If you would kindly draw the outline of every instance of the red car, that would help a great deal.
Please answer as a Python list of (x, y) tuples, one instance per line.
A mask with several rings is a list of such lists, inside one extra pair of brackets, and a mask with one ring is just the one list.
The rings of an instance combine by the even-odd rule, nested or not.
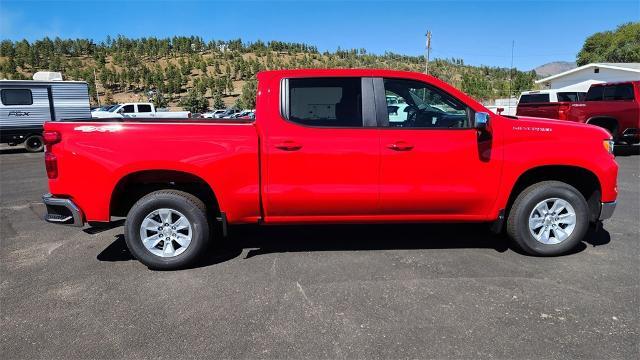
[[(563, 121), (521, 118), (517, 120), (493, 114), (476, 101), (447, 84), (424, 74), (385, 70), (326, 69), (269, 71), (259, 73), (255, 120), (220, 120), (120, 119), (53, 122), (45, 123), (46, 166), (51, 194), (44, 195), (48, 222), (75, 225), (107, 223), (114, 217), (126, 216), (125, 239), (132, 254), (150, 268), (173, 269), (190, 265), (203, 251), (214, 235), (213, 228), (246, 223), (273, 224), (451, 222), (488, 222), (497, 231), (504, 229), (523, 250), (536, 255), (556, 255), (570, 251), (584, 236), (590, 223), (609, 218), (615, 209), (617, 165), (612, 154), (611, 136), (601, 128)], [(389, 116), (386, 98), (395, 98), (407, 104), (397, 114)]]
[(616, 143), (637, 144), (640, 140), (640, 81), (631, 81), (629, 82), (622, 82), (599, 84), (592, 85), (588, 91), (585, 100), (581, 102), (571, 103), (566, 118), (567, 120), (586, 123), (602, 127), (611, 133)]

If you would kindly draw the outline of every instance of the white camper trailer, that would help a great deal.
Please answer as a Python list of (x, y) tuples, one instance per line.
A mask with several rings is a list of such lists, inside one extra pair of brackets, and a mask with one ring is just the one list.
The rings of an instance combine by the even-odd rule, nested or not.
[(91, 118), (89, 100), (88, 83), (79, 81), (63, 81), (60, 73), (41, 72), (34, 74), (34, 80), (0, 80), (0, 143), (7, 143), (13, 145), (24, 144), (27, 151), (34, 152), (42, 151), (43, 147), (42, 131), (44, 122), (68, 119)]

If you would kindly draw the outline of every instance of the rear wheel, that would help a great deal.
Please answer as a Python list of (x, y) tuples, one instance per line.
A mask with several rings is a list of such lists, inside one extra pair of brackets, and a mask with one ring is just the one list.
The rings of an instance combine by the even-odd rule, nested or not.
[(42, 151), (44, 147), (44, 145), (43, 136), (34, 134), (29, 136), (25, 139), (24, 145), (25, 149), (29, 152), (33, 152), (33, 153)]
[(201, 256), (205, 249), (209, 239), (209, 224), (207, 220), (206, 208), (202, 201), (191, 194), (174, 190), (162, 190), (148, 194), (135, 203), (129, 212), (125, 224), (125, 240), (130, 251), (137, 259), (149, 267), (154, 269), (169, 270), (183, 268), (192, 264)]
[(565, 183), (557, 181), (545, 181), (530, 186), (518, 195), (510, 211), (507, 221), (507, 232), (511, 239), (524, 251), (532, 255), (545, 256), (561, 255), (571, 250), (582, 240), (588, 229), (589, 219), (588, 205), (582, 194), (573, 187)]

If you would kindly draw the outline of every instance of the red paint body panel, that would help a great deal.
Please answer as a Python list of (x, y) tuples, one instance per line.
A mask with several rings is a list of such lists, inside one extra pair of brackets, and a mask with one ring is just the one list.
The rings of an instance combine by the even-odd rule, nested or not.
[(614, 201), (617, 196), (616, 184), (618, 167), (612, 156), (603, 150), (602, 139), (609, 139), (610, 135), (604, 129), (594, 126), (549, 119), (527, 118), (512, 119), (503, 118), (507, 121), (501, 121), (496, 125), (503, 128), (503, 132), (510, 135), (503, 137), (502, 143), (504, 155), (502, 177), (499, 195), (493, 211), (496, 212), (505, 205), (513, 187), (520, 175), (533, 168), (544, 166), (570, 166), (582, 168), (594, 173), (600, 182), (601, 196), (601, 201), (606, 202)]
[[(478, 141), (477, 129), (458, 129), (454, 130), (438, 129), (400, 129), (381, 129), (380, 203), (383, 214), (390, 215), (438, 215), (444, 217), (463, 214), (478, 220), (485, 220), (496, 198), (498, 187), (495, 182), (499, 180), (502, 163), (502, 153), (495, 151), (490, 139)], [(410, 151), (394, 151), (384, 145), (405, 142), (415, 147)]]
[[(256, 222), (279, 223), (466, 221), (488, 221), (496, 219), (500, 210), (505, 208), (513, 186), (522, 174), (535, 167), (551, 165), (568, 165), (586, 169), (597, 175), (602, 193), (602, 201), (613, 201), (616, 197), (617, 166), (612, 156), (604, 151), (602, 141), (610, 137), (603, 129), (577, 123), (529, 118), (513, 119), (492, 114), (489, 128), (490, 136), (480, 138), (477, 129), (460, 129), (320, 128), (303, 126), (287, 121), (281, 116), (279, 102), (281, 79), (295, 77), (380, 77), (412, 79), (429, 83), (451, 94), (476, 111), (488, 112), (482, 105), (443, 82), (422, 74), (384, 70), (291, 70), (260, 72), (255, 123), (226, 123), (185, 121), (165, 122), (47, 122), (44, 130), (60, 132), (61, 142), (48, 147), (57, 159), (58, 177), (49, 181), (50, 191), (57, 196), (72, 198), (83, 211), (87, 221), (109, 221), (111, 196), (116, 185), (126, 175), (145, 170), (175, 170), (195, 175), (208, 183), (231, 224)], [(398, 142), (411, 144), (411, 151), (392, 151), (386, 146)]]
[[(58, 178), (49, 180), (51, 194), (71, 197), (83, 211), (87, 221), (109, 221), (110, 202), (112, 193), (118, 181), (128, 174), (146, 170), (174, 170), (193, 174), (207, 182), (218, 196), (219, 205), (228, 210), (229, 220), (235, 222), (255, 222), (260, 217), (258, 175), (258, 138), (253, 124), (238, 124), (134, 123), (47, 122), (45, 126), (46, 130), (60, 131), (63, 141), (52, 146), (52, 151), (58, 158)], [(90, 127), (103, 130), (92, 132)], [(77, 128), (87, 129), (82, 131)]]

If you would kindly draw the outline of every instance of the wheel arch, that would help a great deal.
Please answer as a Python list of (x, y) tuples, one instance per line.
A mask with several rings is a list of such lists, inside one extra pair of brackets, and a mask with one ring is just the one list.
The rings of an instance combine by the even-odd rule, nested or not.
[(568, 165), (544, 165), (528, 169), (519, 175), (512, 188), (505, 209), (505, 213), (508, 214), (516, 198), (523, 190), (532, 185), (539, 182), (553, 180), (564, 182), (576, 188), (585, 198), (589, 207), (590, 221), (597, 221), (600, 212), (601, 184), (595, 173), (583, 167)]
[(585, 123), (591, 125), (597, 126), (605, 129), (609, 131), (614, 138), (619, 127), (619, 122), (615, 117), (606, 115), (598, 115), (600, 116), (595, 116), (588, 119)]
[(183, 191), (191, 194), (202, 200), (207, 208), (207, 212), (215, 216), (219, 215), (221, 210), (219, 200), (210, 184), (201, 177), (190, 172), (168, 169), (157, 169), (153, 170), (140, 170), (129, 173), (121, 177), (113, 188), (109, 202), (109, 216), (126, 216), (134, 203), (144, 196), (154, 191), (165, 189), (171, 189)]

